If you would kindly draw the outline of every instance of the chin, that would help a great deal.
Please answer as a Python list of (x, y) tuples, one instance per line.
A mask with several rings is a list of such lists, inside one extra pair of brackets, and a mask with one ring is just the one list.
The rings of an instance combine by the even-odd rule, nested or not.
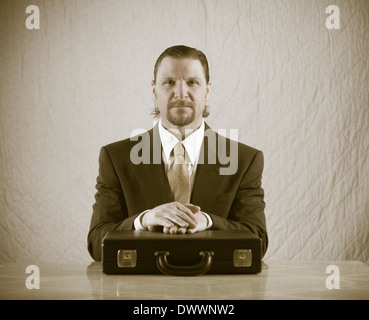
[(170, 123), (176, 126), (185, 126), (190, 124), (195, 120), (195, 116), (193, 111), (192, 109), (189, 111), (184, 110), (180, 110), (173, 112), (174, 111), (173, 109), (167, 114), (167, 118)]

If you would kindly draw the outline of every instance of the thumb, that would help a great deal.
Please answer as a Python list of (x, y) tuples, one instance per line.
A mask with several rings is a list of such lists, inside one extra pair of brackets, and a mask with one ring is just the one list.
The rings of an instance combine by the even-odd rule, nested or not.
[(200, 211), (201, 209), (199, 206), (191, 204), (185, 204), (186, 207), (191, 210), (191, 212), (195, 214), (196, 213)]

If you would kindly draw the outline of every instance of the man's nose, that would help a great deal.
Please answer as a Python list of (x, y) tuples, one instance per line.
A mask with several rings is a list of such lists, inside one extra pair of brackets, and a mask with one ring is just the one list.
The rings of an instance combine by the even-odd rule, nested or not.
[(176, 84), (175, 91), (175, 98), (178, 99), (184, 99), (188, 97), (188, 93), (187, 86), (185, 82), (179, 82)]

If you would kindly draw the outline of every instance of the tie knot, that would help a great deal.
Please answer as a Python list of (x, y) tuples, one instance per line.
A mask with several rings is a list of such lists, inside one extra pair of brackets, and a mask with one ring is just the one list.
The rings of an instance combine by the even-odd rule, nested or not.
[(179, 164), (185, 163), (184, 162), (184, 156), (185, 150), (183, 144), (180, 142), (178, 142), (176, 146), (175, 146), (173, 150), (174, 156), (174, 163)]
[(178, 142), (174, 148), (173, 151), (174, 149), (174, 155), (175, 157), (179, 155), (182, 156), (184, 156), (184, 150), (185, 152), (183, 144), (180, 142)]

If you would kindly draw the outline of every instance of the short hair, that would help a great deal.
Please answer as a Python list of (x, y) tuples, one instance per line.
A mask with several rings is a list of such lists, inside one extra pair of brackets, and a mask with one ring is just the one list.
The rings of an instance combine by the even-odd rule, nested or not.
[[(192, 59), (199, 60), (203, 68), (205, 78), (207, 85), (210, 81), (210, 78), (208, 61), (204, 53), (198, 49), (182, 45), (177, 45), (168, 48), (162, 52), (156, 61), (154, 68), (154, 83), (156, 82), (156, 78), (158, 69), (162, 61), (166, 57), (170, 57), (178, 59), (185, 59), (187, 58)], [(154, 117), (158, 117), (160, 113), (156, 107), (151, 113)], [(208, 106), (205, 106), (203, 113), (204, 118), (209, 115)]]
[(154, 71), (154, 83), (156, 80), (157, 72), (161, 62), (166, 57), (170, 57), (179, 59), (183, 59), (187, 58), (199, 60), (202, 65), (205, 77), (207, 83), (209, 83), (210, 79), (208, 61), (204, 53), (197, 49), (182, 45), (176, 45), (178, 46), (173, 46), (166, 49), (158, 58), (155, 64)]

